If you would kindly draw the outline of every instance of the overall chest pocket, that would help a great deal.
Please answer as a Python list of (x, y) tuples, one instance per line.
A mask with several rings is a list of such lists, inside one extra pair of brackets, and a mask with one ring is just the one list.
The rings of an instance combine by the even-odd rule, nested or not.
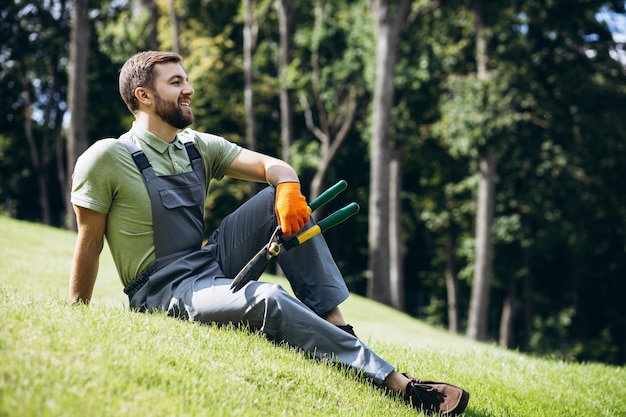
[(198, 206), (202, 207), (204, 204), (204, 192), (203, 188), (199, 183), (187, 186), (181, 186), (174, 188), (159, 189), (159, 192), (163, 206), (168, 209), (175, 209), (181, 207), (193, 207)]

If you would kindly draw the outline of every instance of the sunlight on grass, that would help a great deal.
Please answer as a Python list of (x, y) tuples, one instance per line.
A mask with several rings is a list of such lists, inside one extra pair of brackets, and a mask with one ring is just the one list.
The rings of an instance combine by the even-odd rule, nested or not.
[[(75, 233), (0, 217), (0, 416), (86, 416), (132, 415), (167, 416), (411, 416), (419, 415), (401, 401), (363, 381), (351, 371), (322, 364), (288, 348), (276, 346), (261, 335), (241, 330), (179, 321), (159, 314), (147, 315), (130, 312), (108, 251), (105, 247), (92, 306), (71, 306), (67, 301), (67, 284)], [(474, 341), (432, 327), (392, 309), (354, 295), (341, 307), (361, 338), (401, 370), (425, 379), (444, 380), (464, 386), (473, 395), (465, 416), (479, 417), (522, 416), (626, 416), (626, 372), (624, 368), (595, 364), (577, 364), (532, 357)], [(283, 279), (267, 274), (262, 279), (288, 286)]]

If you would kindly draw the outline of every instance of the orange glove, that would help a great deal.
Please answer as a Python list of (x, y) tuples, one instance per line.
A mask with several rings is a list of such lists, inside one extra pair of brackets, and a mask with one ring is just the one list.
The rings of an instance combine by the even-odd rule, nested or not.
[(306, 201), (305, 197), (301, 194), (300, 183), (296, 182), (285, 182), (277, 185), (276, 189), (275, 210), (278, 222), (282, 229), (283, 234), (286, 238), (295, 233), (309, 221), (311, 210)]

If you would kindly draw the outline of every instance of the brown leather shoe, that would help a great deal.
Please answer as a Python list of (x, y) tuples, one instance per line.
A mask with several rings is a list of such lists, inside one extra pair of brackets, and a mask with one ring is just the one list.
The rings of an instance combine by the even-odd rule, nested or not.
[(434, 413), (438, 413), (443, 416), (455, 416), (463, 412), (468, 405), (470, 393), (457, 386), (443, 382), (430, 381), (417, 379), (409, 375), (405, 374), (411, 381), (407, 384), (406, 391), (404, 398), (411, 405), (427, 414)]

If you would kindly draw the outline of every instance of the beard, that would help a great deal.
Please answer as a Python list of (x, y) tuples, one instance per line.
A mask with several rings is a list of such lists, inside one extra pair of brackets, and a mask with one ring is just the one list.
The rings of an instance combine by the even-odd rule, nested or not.
[(178, 103), (175, 103), (162, 99), (159, 95), (155, 95), (155, 112), (162, 120), (178, 129), (182, 129), (193, 123), (194, 117), (190, 107), (186, 108), (181, 107)]

